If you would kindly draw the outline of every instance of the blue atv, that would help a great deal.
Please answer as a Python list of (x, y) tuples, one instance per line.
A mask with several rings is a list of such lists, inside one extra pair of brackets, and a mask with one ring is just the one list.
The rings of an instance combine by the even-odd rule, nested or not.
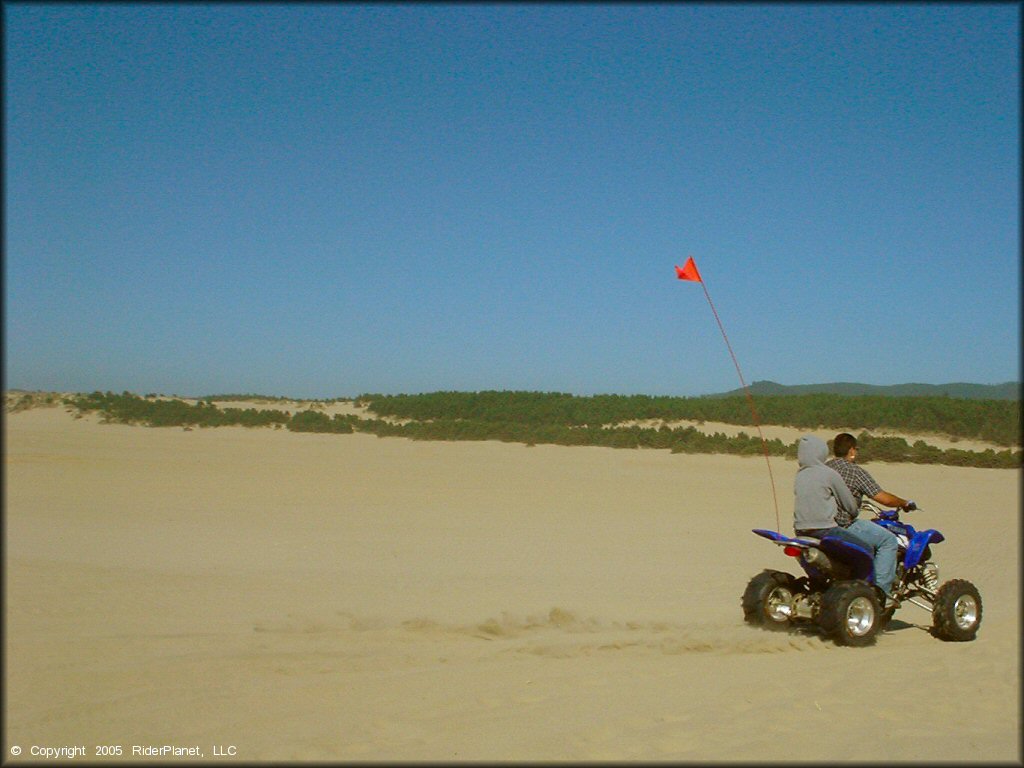
[[(933, 529), (918, 531), (900, 520), (899, 510), (884, 510), (865, 500), (860, 510), (873, 514), (872, 522), (885, 527), (897, 537), (899, 549), (890, 605), (883, 610), (884, 602), (881, 590), (874, 585), (872, 552), (852, 542), (830, 536), (819, 539), (808, 537), (789, 537), (775, 531), (756, 528), (753, 532), (781, 546), (785, 554), (796, 559), (806, 575), (799, 578), (781, 571), (765, 570), (750, 580), (742, 598), (745, 622), (767, 629), (780, 630), (814, 625), (839, 645), (862, 646), (871, 644), (903, 602), (909, 602), (932, 613), (932, 635), (946, 641), (969, 641), (975, 638), (982, 619), (982, 599), (977, 589), (969, 580), (953, 579), (939, 586), (937, 566), (931, 561), (931, 545), (944, 541), (943, 534)], [(907, 512), (917, 508), (911, 503)]]

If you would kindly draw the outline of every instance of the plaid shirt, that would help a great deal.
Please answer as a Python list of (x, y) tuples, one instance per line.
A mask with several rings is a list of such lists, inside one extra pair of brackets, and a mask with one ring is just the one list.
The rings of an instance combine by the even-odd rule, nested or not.
[[(864, 496), (873, 497), (883, 490), (869, 473), (857, 465), (842, 458), (835, 457), (827, 460), (826, 465), (838, 472), (853, 495), (858, 509)], [(849, 526), (857, 516), (850, 517), (840, 505), (836, 514), (836, 523), (843, 527)]]

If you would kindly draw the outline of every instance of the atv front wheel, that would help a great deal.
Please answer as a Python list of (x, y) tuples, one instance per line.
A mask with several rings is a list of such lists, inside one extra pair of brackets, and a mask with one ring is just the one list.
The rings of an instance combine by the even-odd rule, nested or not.
[(882, 612), (874, 588), (862, 581), (840, 581), (827, 588), (822, 598), (819, 620), (819, 625), (827, 636), (831, 638), (839, 645), (862, 647), (872, 643), (880, 627)]
[(786, 630), (789, 626), (789, 620), (793, 613), (794, 577), (787, 573), (770, 570), (765, 570), (750, 580), (742, 597), (742, 604), (745, 622), (771, 630)]
[(947, 641), (970, 641), (974, 639), (980, 626), (982, 615), (982, 602), (979, 591), (970, 581), (955, 579), (947, 582), (938, 589), (933, 605), (933, 625), (932, 632), (935, 637)]

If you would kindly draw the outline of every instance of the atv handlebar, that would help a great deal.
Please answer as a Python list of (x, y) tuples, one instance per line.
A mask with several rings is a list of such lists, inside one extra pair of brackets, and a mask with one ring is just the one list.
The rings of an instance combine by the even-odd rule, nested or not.
[(861, 501), (861, 511), (871, 513), (875, 518), (891, 520), (898, 520), (900, 511), (909, 512), (920, 509), (914, 501), (909, 501), (904, 505), (895, 509), (884, 509), (872, 500), (866, 498)]

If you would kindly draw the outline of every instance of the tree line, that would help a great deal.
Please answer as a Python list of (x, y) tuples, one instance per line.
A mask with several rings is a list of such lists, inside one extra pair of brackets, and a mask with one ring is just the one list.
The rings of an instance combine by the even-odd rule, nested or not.
[[(564, 400), (573, 396), (513, 398), (516, 407), (504, 413), (484, 407), (474, 410), (443, 410), (438, 406), (453, 399), (434, 398), (434, 409), (377, 409), (377, 396), (363, 396), (358, 402), (368, 404), (378, 416), (393, 415), (411, 419), (408, 423), (344, 414), (328, 415), (318, 410), (301, 410), (296, 413), (270, 409), (219, 408), (208, 400), (190, 404), (180, 400), (148, 399), (126, 392), (119, 394), (97, 392), (69, 397), (64, 402), (82, 412), (100, 412), (106, 421), (151, 426), (215, 426), (286, 427), (289, 431), (346, 434), (357, 432), (422, 440), (494, 440), (535, 445), (539, 444), (666, 449), (674, 453), (716, 453), (740, 455), (759, 455), (765, 451), (770, 455), (795, 459), (798, 442), (787, 444), (778, 439), (764, 441), (743, 431), (732, 437), (719, 432), (707, 434), (693, 427), (609, 426), (629, 419), (666, 418), (658, 412), (625, 411), (608, 422), (587, 422), (586, 405)], [(859, 461), (884, 461), (998, 468), (1021, 468), (1022, 450), (943, 450), (917, 440), (912, 446), (901, 437), (875, 437), (865, 430), (858, 435)], [(428, 396), (387, 396), (394, 403), (406, 397), (432, 399)], [(487, 397), (476, 404), (492, 405), (494, 399)], [(536, 402), (542, 406), (534, 410), (526, 406)], [(430, 413), (435, 415), (416, 417), (410, 413)]]
[[(746, 397), (664, 397), (641, 395), (609, 395), (577, 396), (561, 393), (483, 391), (479, 392), (440, 392), (412, 395), (361, 394), (357, 400), (379, 415), (419, 420), (457, 418), (478, 421), (513, 421), (532, 424), (609, 425), (644, 419), (710, 421), (753, 426), (750, 404)], [(1021, 434), (1020, 402), (1016, 400), (973, 400), (939, 397), (844, 396), (817, 393), (802, 395), (760, 396), (754, 401), (761, 423), (807, 429), (840, 429), (852, 426), (865, 429), (944, 434), (956, 438), (981, 440), (1008, 447), (1018, 445)]]
[(218, 408), (213, 402), (201, 400), (194, 404), (187, 403), (179, 399), (149, 399), (127, 392), (121, 394), (94, 392), (89, 394), (74, 395), (65, 399), (65, 403), (82, 412), (100, 412), (107, 422), (144, 425), (156, 427), (167, 426), (200, 426), (204, 427), (231, 426), (257, 427), (288, 424), (292, 418), (287, 411), (268, 409)]

